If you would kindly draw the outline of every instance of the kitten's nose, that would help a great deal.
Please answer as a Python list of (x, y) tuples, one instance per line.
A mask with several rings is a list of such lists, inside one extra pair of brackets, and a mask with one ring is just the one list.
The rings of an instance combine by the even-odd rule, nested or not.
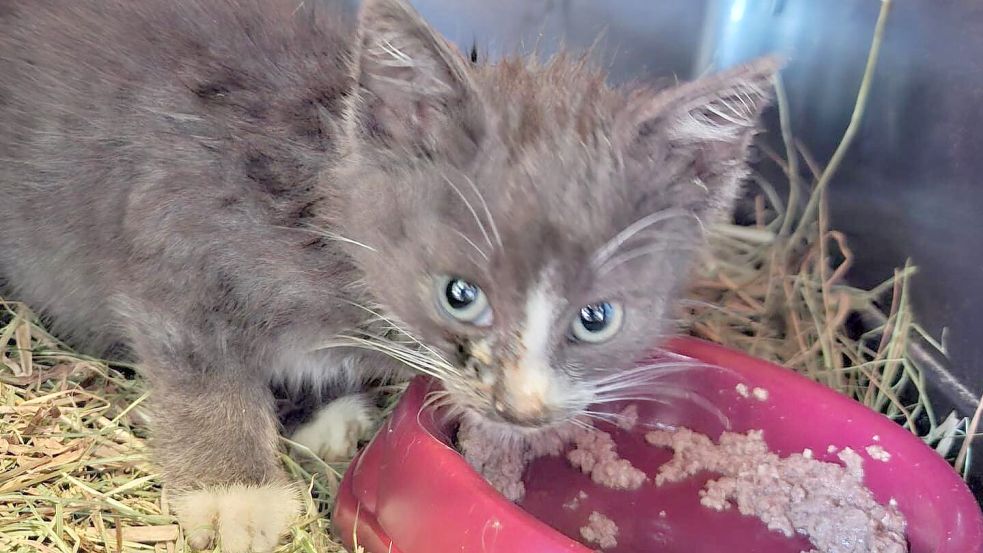
[(548, 410), (544, 404), (540, 401), (536, 401), (516, 402), (507, 398), (495, 399), (493, 406), (496, 414), (505, 421), (516, 425), (534, 427), (543, 425), (549, 422)]
[(549, 368), (521, 362), (502, 362), (502, 372), (493, 389), (493, 406), (497, 414), (504, 420), (513, 424), (525, 426), (542, 426), (551, 420), (551, 400), (553, 387)]

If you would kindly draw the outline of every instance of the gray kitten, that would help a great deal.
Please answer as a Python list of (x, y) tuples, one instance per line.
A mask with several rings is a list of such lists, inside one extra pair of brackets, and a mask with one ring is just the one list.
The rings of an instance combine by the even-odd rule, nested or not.
[[(300, 507), (277, 460), (277, 423), (270, 385), (332, 385), (355, 392), (367, 380), (402, 376), (408, 367), (443, 380), (449, 403), (462, 410), (515, 427), (540, 428), (576, 415), (590, 403), (622, 396), (639, 374), (626, 371), (671, 329), (668, 317), (706, 223), (727, 214), (747, 170), (745, 159), (776, 65), (768, 60), (663, 90), (640, 85), (613, 89), (584, 62), (560, 56), (543, 65), (516, 58), (492, 65), (471, 65), (430, 29), (403, 0), (366, 0), (356, 25), (340, 9), (297, 0), (0, 0), (0, 274), (10, 293), (44, 311), (59, 332), (97, 353), (121, 343), (137, 358), (153, 387), (156, 456), (176, 497), (177, 511), (193, 546), (206, 547), (217, 534), (228, 553), (271, 550)], [(344, 455), (371, 425), (371, 405), (360, 396), (346, 396), (330, 404), (294, 437), (329, 458)]]

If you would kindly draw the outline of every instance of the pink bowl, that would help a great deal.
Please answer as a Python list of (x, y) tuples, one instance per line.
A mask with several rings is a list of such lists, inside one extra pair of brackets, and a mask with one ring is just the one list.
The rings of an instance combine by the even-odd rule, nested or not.
[[(600, 488), (560, 458), (543, 458), (532, 463), (525, 474), (527, 495), (519, 507), (502, 498), (449, 446), (452, 429), (421, 407), (433, 383), (420, 377), (412, 383), (390, 420), (350, 467), (343, 480), (333, 516), (334, 526), (350, 548), (356, 542), (370, 553), (523, 552), (551, 553), (566, 552), (588, 553), (592, 550), (573, 540), (593, 509), (603, 512), (619, 525), (619, 545), (610, 552), (683, 553), (797, 553), (810, 548), (806, 539), (789, 539), (767, 530), (761, 522), (731, 510), (719, 513), (700, 506), (698, 492), (706, 478), (658, 487), (648, 484), (631, 493)], [(970, 491), (943, 459), (912, 435), (882, 415), (782, 367), (719, 346), (692, 339), (676, 339), (670, 350), (701, 363), (730, 370), (703, 368), (676, 375), (674, 381), (710, 399), (725, 415), (733, 431), (761, 429), (771, 449), (784, 456), (810, 447), (820, 459), (835, 461), (835, 455), (826, 453), (829, 445), (852, 448), (865, 457), (865, 483), (883, 504), (894, 498), (907, 519), (911, 553), (983, 553), (983, 517)], [(605, 427), (615, 437), (619, 453), (651, 476), (670, 453), (644, 444), (644, 426), (657, 422), (687, 426), (716, 438), (725, 428), (719, 416), (691, 402), (675, 401), (670, 405), (651, 402), (638, 403), (641, 423), (632, 433)], [(767, 402), (740, 396), (734, 389), (739, 382), (769, 390)], [(892, 455), (886, 463), (868, 458), (864, 449), (877, 443)], [(582, 490), (588, 496), (576, 510), (561, 507)]]

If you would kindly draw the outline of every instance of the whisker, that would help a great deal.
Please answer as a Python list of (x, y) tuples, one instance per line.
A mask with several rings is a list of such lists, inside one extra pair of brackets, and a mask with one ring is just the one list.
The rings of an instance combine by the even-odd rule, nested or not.
[(384, 315), (378, 311), (357, 302), (350, 302), (348, 303), (371, 314), (378, 319), (387, 323), (395, 330), (434, 356), (435, 359), (448, 366), (452, 366), (437, 351), (428, 346), (418, 339), (404, 327), (391, 318)]
[(600, 274), (605, 274), (619, 266), (639, 258), (658, 253), (673, 251), (698, 251), (699, 248), (691, 244), (660, 244), (656, 246), (636, 248), (628, 251), (623, 254), (612, 257), (599, 268)]
[(656, 382), (668, 377), (697, 370), (715, 369), (715, 366), (695, 364), (686, 362), (675, 362), (673, 363), (661, 363), (641, 366), (609, 374), (604, 377), (592, 379), (592, 389), (596, 391), (602, 391), (610, 389), (621, 389), (633, 386)]
[(344, 236), (335, 232), (324, 229), (313, 225), (308, 224), (303, 227), (298, 227), (276, 226), (275, 228), (287, 230), (302, 231), (309, 232), (334, 241), (348, 243), (358, 246), (378, 254), (377, 249), (364, 243)]
[(638, 401), (644, 401), (652, 403), (656, 403), (666, 405), (671, 405), (668, 400), (651, 395), (632, 395), (622, 395), (606, 397), (596, 397), (591, 404), (600, 405), (611, 403)]
[(437, 391), (432, 391), (427, 394), (422, 405), (424, 409), (431, 407), (438, 410), (442, 405), (441, 402), (446, 402), (449, 398), (449, 393), (445, 390), (435, 390)]
[(452, 232), (456, 233), (459, 237), (465, 240), (474, 250), (478, 252), (481, 257), (487, 262), (489, 259), (488, 255), (479, 247), (466, 235), (462, 232), (456, 229), (451, 228)]
[(591, 425), (583, 421), (578, 418), (571, 418), (564, 422), (586, 430), (594, 430), (595, 428)]
[(408, 348), (387, 340), (373, 340), (362, 337), (348, 337), (354, 340), (372, 342), (377, 346), (384, 349), (391, 350), (405, 357), (414, 359), (427, 364), (436, 369), (443, 369), (449, 372), (458, 373), (458, 369), (443, 360), (430, 357), (417, 350)]
[(455, 191), (467, 208), (476, 222), (486, 241), (491, 248), (494, 248), (494, 244), (483, 223), (471, 203), (463, 193), (447, 176), (443, 176), (443, 180)]
[(617, 413), (583, 410), (580, 413), (590, 418), (596, 419), (604, 422), (617, 423), (628, 418), (623, 415)]
[(387, 347), (384, 342), (349, 336), (336, 341), (323, 344), (316, 348), (317, 350), (335, 347), (346, 347), (359, 348), (378, 352), (388, 356), (404, 364), (413, 369), (442, 381), (445, 380), (448, 372), (445, 368), (429, 363), (429, 359), (415, 357), (406, 353), (413, 350), (403, 351), (399, 348)]
[(674, 354), (670, 356), (678, 361), (664, 361), (617, 372), (611, 374), (601, 378), (594, 379), (592, 389), (595, 395), (611, 393), (621, 390), (633, 390), (637, 388), (642, 388), (646, 385), (655, 383), (665, 378), (690, 372), (712, 370), (725, 374), (739, 381), (743, 380), (740, 374), (729, 368), (697, 361)]
[(600, 267), (626, 242), (643, 230), (657, 223), (673, 218), (687, 216), (696, 218), (695, 215), (687, 211), (676, 208), (656, 212), (643, 217), (629, 225), (601, 247), (597, 251), (593, 256), (592, 263), (595, 267)]
[(706, 369), (715, 368), (719, 368), (717, 366), (686, 358), (677, 360), (669, 361), (659, 360), (625, 369), (607, 369), (601, 368), (596, 370), (605, 374), (603, 378), (594, 379), (594, 381), (603, 381), (611, 379), (615, 379), (622, 375), (643, 372), (656, 372), (664, 369), (666, 370), (680, 368), (702, 368)]
[(607, 397), (603, 396), (597, 397), (594, 403), (599, 404), (612, 403), (624, 401), (649, 401), (669, 406), (673, 404), (666, 399), (689, 401), (715, 417), (727, 429), (731, 428), (729, 419), (722, 411), (706, 398), (699, 394), (690, 390), (671, 387), (662, 387), (649, 393), (636, 393), (632, 395), (611, 396)]
[(488, 220), (489, 225), (495, 237), (496, 241), (500, 248), (504, 249), (502, 239), (487, 203), (478, 187), (474, 183), (471, 178), (465, 175), (466, 180), (479, 199)]

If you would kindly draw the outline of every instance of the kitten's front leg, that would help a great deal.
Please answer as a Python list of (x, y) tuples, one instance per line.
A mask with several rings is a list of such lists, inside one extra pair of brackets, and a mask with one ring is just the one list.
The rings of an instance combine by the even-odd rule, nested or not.
[(157, 460), (164, 470), (166, 481), (175, 494), (174, 507), (189, 544), (196, 549), (208, 548), (217, 540), (225, 553), (255, 553), (272, 551), (300, 511), (299, 498), (279, 464), (277, 445), (278, 435), (272, 395), (263, 380), (242, 375), (224, 366), (222, 371), (199, 367), (194, 370), (150, 367), (155, 405), (152, 430)]

